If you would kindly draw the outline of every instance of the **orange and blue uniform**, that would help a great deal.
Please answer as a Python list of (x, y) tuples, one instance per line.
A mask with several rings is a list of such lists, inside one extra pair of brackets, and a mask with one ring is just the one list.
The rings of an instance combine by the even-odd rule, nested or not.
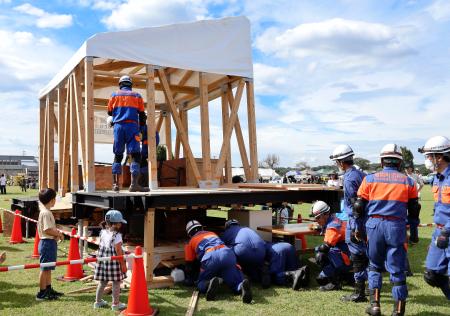
[(390, 273), (390, 279), (393, 284), (392, 293), (393, 298), (397, 301), (404, 301), (408, 295), (405, 272), (406, 252), (404, 245), (406, 238), (406, 224), (408, 209), (408, 203), (418, 197), (416, 186), (412, 179), (397, 171), (397, 169), (392, 167), (385, 167), (382, 171), (372, 174), (367, 175), (363, 181), (358, 191), (358, 196), (368, 201), (366, 207), (366, 211), (369, 217), (366, 223), (366, 228), (368, 240), (369, 274), (368, 272), (369, 286), (370, 290), (379, 289), (381, 292), (382, 282), (382, 276), (381, 272), (385, 269)]
[[(108, 103), (108, 114), (113, 117), (114, 131), (114, 137), (113, 152), (116, 156), (115, 160), (112, 166), (112, 174), (121, 174), (121, 162), (126, 145), (127, 154), (140, 154), (139, 115), (140, 112), (144, 112), (144, 103), (140, 94), (132, 91), (130, 87), (123, 87), (118, 91), (113, 93)], [(129, 167), (132, 174), (139, 174), (140, 164), (134, 160)]]
[(326, 278), (331, 279), (337, 277), (337, 275), (349, 272), (351, 268), (350, 253), (347, 245), (345, 241), (346, 227), (347, 226), (346, 222), (341, 220), (333, 215), (331, 215), (328, 220), (325, 226), (325, 231), (324, 242), (331, 248), (327, 254), (328, 259), (322, 270), (319, 274), (318, 279), (324, 279)]
[(222, 240), (213, 232), (205, 231), (199, 231), (193, 236), (185, 247), (185, 259), (188, 263), (196, 260), (200, 261), (201, 267), (197, 287), (201, 293), (206, 293), (209, 281), (214, 277), (221, 277), (229, 287), (236, 292), (240, 291), (242, 286), (243, 276), (242, 272), (238, 268), (235, 254), (230, 248), (226, 247)]
[[(148, 160), (147, 162), (148, 156), (148, 146), (147, 129), (147, 125), (145, 124), (141, 124), (140, 126), (141, 140), (141, 164), (140, 173), (148, 173)], [(157, 130), (155, 134), (156, 142), (156, 146), (158, 146), (160, 141), (158, 132)]]
[(269, 272), (272, 276), (275, 283), (279, 285), (286, 285), (286, 280), (285, 271), (296, 271), (299, 267), (299, 261), (294, 246), (290, 244), (285, 242), (281, 242), (273, 244), (269, 242), (265, 242), (266, 254), (266, 259), (269, 263)]

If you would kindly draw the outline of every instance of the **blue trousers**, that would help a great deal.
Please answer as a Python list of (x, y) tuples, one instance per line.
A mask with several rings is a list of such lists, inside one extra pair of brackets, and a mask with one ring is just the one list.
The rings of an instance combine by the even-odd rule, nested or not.
[(416, 219), (408, 218), (407, 224), (409, 225), (410, 231), (410, 236), (412, 237), (416, 236), (418, 239), (418, 227), (420, 223), (420, 219)]
[(237, 292), (240, 290), (243, 279), (243, 273), (238, 269), (235, 254), (230, 248), (224, 247), (205, 254), (205, 255), (201, 262), (201, 267), (197, 287), (201, 293), (206, 293), (209, 281), (214, 277), (221, 277), (227, 285), (234, 291)]
[(324, 266), (322, 270), (319, 274), (319, 278), (332, 278), (340, 274), (347, 273), (351, 270), (351, 265), (346, 265), (342, 257), (340, 249), (336, 248), (331, 248), (328, 254), (328, 260), (329, 262)]
[(373, 289), (377, 288), (381, 290), (382, 284), (382, 276), (381, 272), (385, 269), (390, 273), (390, 280), (394, 285), (392, 289), (392, 295), (395, 300), (406, 300), (408, 293), (406, 283), (400, 284), (407, 281), (405, 273), (406, 267), (406, 251), (404, 247), (404, 243), (406, 238), (406, 222), (402, 220), (385, 220), (381, 218), (369, 218), (366, 224), (368, 239), (369, 275), (368, 274), (369, 284), (369, 288)]
[[(349, 216), (346, 228), (346, 232), (345, 241), (348, 246), (351, 255), (363, 256), (367, 256), (367, 245), (365, 241), (357, 242), (359, 243), (354, 243), (351, 239), (351, 232), (356, 229), (357, 226), (359, 230), (365, 230), (364, 223), (366, 219), (360, 219), (356, 220), (353, 216)], [(362, 282), (366, 281), (368, 277), (366, 268), (362, 271), (355, 271), (354, 276), (355, 282)]]
[(450, 245), (447, 249), (442, 249), (438, 248), (435, 244), (436, 239), (441, 233), (441, 228), (436, 228), (433, 233), (427, 256), (425, 265), (427, 269), (432, 270), (439, 274), (446, 274), (450, 276)]
[(261, 274), (261, 270), (264, 264), (264, 260), (266, 252), (264, 245), (260, 247), (251, 248), (241, 244), (238, 244), (233, 247), (233, 250), (236, 256), (238, 264), (242, 267), (243, 272), (253, 281), (259, 281)]
[(114, 136), (113, 153), (116, 155), (123, 155), (126, 146), (127, 154), (138, 153), (141, 151), (140, 145), (139, 126), (135, 123), (115, 123), (114, 126)]
[(276, 284), (281, 285), (285, 285), (286, 281), (285, 272), (288, 271), (294, 271), (299, 268), (299, 264), (298, 259), (296, 255), (295, 248), (290, 244), (285, 242), (281, 242), (272, 245), (271, 250), (269, 256), (270, 263), (269, 272), (273, 277)]

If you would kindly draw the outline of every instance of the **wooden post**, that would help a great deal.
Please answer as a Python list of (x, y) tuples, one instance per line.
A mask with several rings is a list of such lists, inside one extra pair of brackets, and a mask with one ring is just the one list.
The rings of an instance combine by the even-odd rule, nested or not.
[(70, 79), (67, 79), (67, 85), (65, 103), (65, 119), (64, 136), (63, 155), (62, 159), (63, 163), (62, 176), (62, 181), (61, 188), (62, 186), (61, 196), (64, 196), (67, 191), (68, 187), (69, 163), (70, 155), (69, 157), (70, 145), (70, 132), (71, 128), (70, 117), (70, 89), (71, 91), (70, 84)]
[(47, 186), (54, 189), (55, 180), (54, 177), (54, 119), (53, 121), (54, 113), (54, 102), (53, 91), (47, 95), (47, 152), (48, 150), (47, 159), (47, 179), (48, 181)]
[(210, 135), (209, 122), (208, 99), (208, 86), (206, 76), (206, 74), (202, 72), (199, 72), (200, 103), (201, 125), (201, 132), (202, 154), (203, 180), (211, 180), (212, 178), (211, 164), (210, 149)]
[(169, 115), (167, 115), (164, 120), (165, 129), (166, 147), (166, 156), (167, 160), (171, 160), (172, 158), (172, 142), (171, 123), (171, 116)]
[(254, 88), (252, 79), (248, 79), (246, 82), (247, 107), (249, 141), (250, 160), (251, 170), (251, 178), (246, 182), (250, 182), (257, 183), (258, 181), (258, 167), (257, 146), (256, 123), (255, 111), (254, 94)]
[[(226, 131), (228, 127), (229, 117), (229, 110), (227, 97), (226, 93), (226, 87), (223, 87), (222, 93), (221, 96), (222, 116), (223, 136), (223, 141), (225, 138), (225, 131)], [(225, 161), (225, 183), (232, 183), (232, 171), (231, 154), (231, 150), (229, 150), (228, 153), (227, 157)]]
[(64, 85), (61, 83), (57, 90), (58, 117), (58, 187), (59, 185), (58, 191), (61, 196), (63, 189), (62, 185), (63, 169), (64, 144), (64, 128), (65, 124), (64, 119), (65, 115), (65, 104), (66, 100), (65, 99), (66, 95), (64, 90)]
[(148, 162), (149, 184), (149, 189), (158, 189), (157, 172), (156, 147), (156, 136), (155, 138), (156, 131), (155, 122), (156, 118), (155, 109), (155, 99), (154, 68), (148, 64), (146, 69), (147, 75), (146, 96), (147, 102), (147, 128), (148, 150)]
[(76, 109), (77, 115), (77, 119), (78, 139), (80, 140), (81, 148), (81, 161), (83, 182), (83, 186), (87, 185), (86, 184), (86, 141), (85, 120), (83, 102), (82, 94), (81, 89), (81, 78), (80, 69), (78, 68), (75, 72), (73, 76), (73, 85), (75, 100)]
[(159, 116), (158, 121), (156, 125), (156, 132), (157, 130), (159, 134), (161, 130), (161, 129), (164, 119), (165, 114), (161, 111)]
[(78, 171), (78, 142), (77, 119), (77, 114), (75, 104), (75, 98), (73, 86), (73, 78), (71, 75), (69, 79), (70, 83), (69, 85), (70, 91), (70, 122), (71, 120), (70, 129), (70, 141), (71, 157), (70, 164), (71, 170), (71, 192), (76, 192), (79, 190)]
[(93, 61), (93, 57), (89, 56), (85, 58), (84, 71), (85, 69), (85, 80), (84, 84), (85, 94), (85, 120), (86, 128), (84, 138), (85, 136), (86, 148), (86, 158), (85, 191), (90, 192), (95, 192), (95, 169), (94, 163), (95, 159), (94, 150), (94, 96)]
[(46, 109), (46, 105), (45, 107), (46, 100), (44, 99), (40, 99), (39, 110), (39, 189), (43, 189), (44, 188), (43, 183), (44, 183), (43, 178), (44, 180), (44, 149), (45, 129), (46, 121), (45, 123)]
[(145, 252), (144, 259), (146, 274), (146, 278), (147, 282), (151, 282), (153, 278), (153, 266), (154, 244), (154, 238), (155, 216), (155, 209), (149, 208), (146, 213), (144, 227), (144, 248)]
[[(186, 110), (182, 110), (181, 113), (182, 122), (184, 126), (186, 136), (188, 143), (189, 141), (189, 126), (188, 115), (188, 111)], [(189, 157), (188, 156), (185, 146), (181, 146), (183, 147), (183, 157), (185, 158)]]

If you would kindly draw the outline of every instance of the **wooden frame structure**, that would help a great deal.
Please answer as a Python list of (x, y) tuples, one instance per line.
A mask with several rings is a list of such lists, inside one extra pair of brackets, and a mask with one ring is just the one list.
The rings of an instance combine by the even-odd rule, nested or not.
[[(81, 161), (81, 174), (86, 192), (95, 192), (94, 137), (94, 111), (106, 111), (109, 95), (116, 89), (119, 77), (127, 73), (133, 80), (133, 89), (141, 93), (145, 101), (147, 114), (149, 157), (149, 186), (153, 189), (157, 188), (156, 146), (155, 131), (161, 131), (164, 125), (168, 158), (180, 158), (182, 154), (187, 160), (188, 166), (200, 187), (217, 187), (220, 182), (231, 183), (231, 156), (230, 141), (233, 131), (235, 132), (243, 167), (248, 182), (258, 182), (258, 164), (253, 79), (236, 76), (220, 75), (168, 67), (162, 67), (119, 60), (85, 57), (56, 87), (40, 99), (39, 169), (40, 173), (40, 188), (55, 187), (55, 140), (58, 145), (58, 170), (57, 179), (59, 193), (63, 195), (67, 192), (76, 192), (79, 188), (78, 162)], [(219, 158), (215, 166), (211, 164), (209, 109), (210, 101), (221, 98), (223, 137)], [(202, 168), (198, 167), (189, 142), (189, 132), (188, 111), (200, 106)], [(248, 135), (249, 150), (247, 150), (238, 113), (245, 88), (247, 97)], [(172, 143), (172, 122), (175, 127), (176, 133), (174, 147)], [(161, 99), (165, 102), (156, 103), (157, 96)]]

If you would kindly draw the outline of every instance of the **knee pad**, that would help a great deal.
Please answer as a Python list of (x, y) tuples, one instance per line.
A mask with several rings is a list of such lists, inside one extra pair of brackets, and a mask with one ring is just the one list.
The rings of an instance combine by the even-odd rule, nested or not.
[(131, 153), (132, 161), (137, 163), (140, 164), (141, 160), (141, 154), (139, 153)]
[(426, 283), (433, 287), (443, 287), (445, 284), (449, 282), (449, 277), (445, 275), (436, 273), (435, 271), (431, 270), (426, 270), (424, 274), (424, 279)]
[(353, 265), (355, 272), (360, 272), (364, 271), (367, 267), (369, 262), (367, 256), (363, 254), (351, 254), (351, 258), (353, 263)]
[(114, 159), (114, 163), (119, 163), (120, 165), (123, 159), (123, 154), (119, 155), (115, 154)]

